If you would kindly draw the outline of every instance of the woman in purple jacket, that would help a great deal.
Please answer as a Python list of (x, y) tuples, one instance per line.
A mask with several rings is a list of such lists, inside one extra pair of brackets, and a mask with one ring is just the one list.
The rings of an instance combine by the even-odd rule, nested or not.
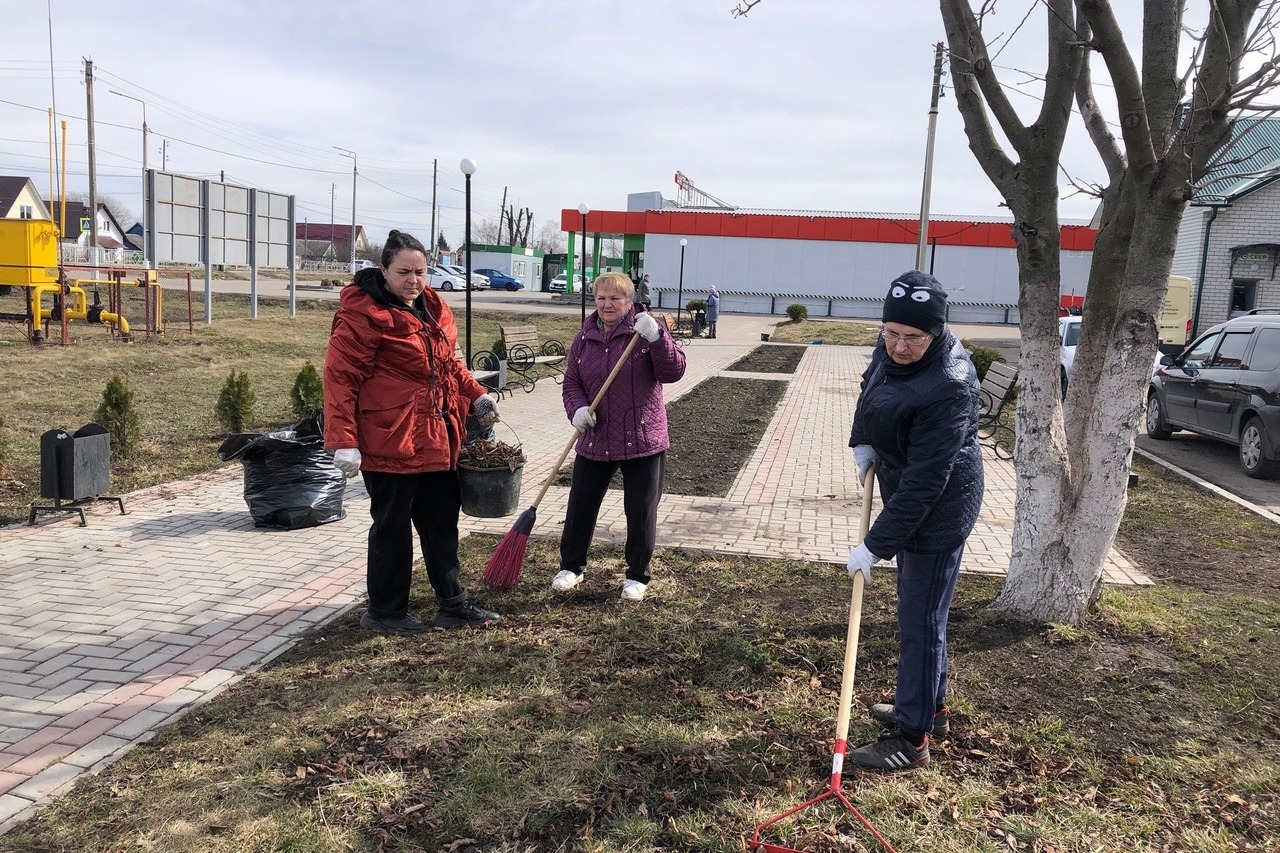
[[(561, 568), (551, 583), (554, 592), (567, 592), (581, 583), (601, 504), (614, 473), (621, 466), (627, 531), (625, 550), (627, 568), (622, 593), (623, 601), (642, 601), (650, 578), (649, 567), (656, 543), (657, 507), (662, 491), (669, 437), (661, 384), (681, 380), (686, 367), (685, 356), (667, 331), (638, 305), (633, 305), (634, 284), (625, 274), (609, 272), (598, 277), (594, 284), (596, 310), (587, 318), (570, 348), (562, 393), (566, 413), (579, 433), (565, 524), (561, 540)], [(594, 412), (589, 407), (634, 333), (642, 337)]]

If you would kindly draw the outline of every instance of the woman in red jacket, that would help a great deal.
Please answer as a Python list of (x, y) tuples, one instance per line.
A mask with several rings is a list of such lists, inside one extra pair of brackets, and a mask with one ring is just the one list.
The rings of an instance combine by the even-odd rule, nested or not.
[(432, 624), (446, 628), (494, 624), (500, 617), (473, 604), (459, 581), (458, 524), (461, 502), (457, 465), (469, 410), (485, 421), (497, 420), (496, 404), (455, 355), (458, 328), (451, 312), (440, 296), (427, 286), (427, 257), (424, 245), (410, 235), (391, 230), (384, 247), (380, 267), (361, 270), (341, 294), (324, 363), (325, 447), (335, 451), (335, 465), (350, 477), (361, 471), (371, 503), (372, 526), (369, 533), (367, 579), (369, 605), (360, 625), (401, 635), (424, 632), (426, 625), (408, 613), (416, 528), (438, 607)]

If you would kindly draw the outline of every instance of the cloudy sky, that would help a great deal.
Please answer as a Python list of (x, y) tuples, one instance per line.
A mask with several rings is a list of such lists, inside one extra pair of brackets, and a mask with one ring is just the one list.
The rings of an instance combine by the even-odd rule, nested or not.
[[(0, 0), (7, 49), (0, 61), (0, 174), (29, 174), (43, 193), (49, 189), (49, 106), (68, 122), (68, 190), (88, 191), (85, 58), (93, 59), (98, 191), (140, 214), (143, 105), (111, 90), (145, 101), (149, 166), (298, 196), (298, 220), (350, 222), (352, 165), (334, 146), (358, 155), (357, 219), (378, 243), (390, 228), (406, 228), (426, 239), (429, 230), (433, 160), (439, 163), (437, 194), (443, 231), (455, 245), (463, 227), (462, 157), (474, 158), (473, 213), (495, 219), (503, 201), (532, 210), (539, 225), (584, 202), (594, 209), (624, 209), (628, 192), (658, 191), (675, 199), (674, 173), (681, 170), (700, 189), (742, 208), (856, 211), (919, 215), (934, 45), (944, 37), (936, 1), (765, 0), (743, 19), (730, 16), (733, 0), (425, 0), (414, 3), (191, 0), (113, 5), (85, 0)], [(968, 217), (1002, 215), (998, 197), (969, 154), (952, 98), (944, 97), (938, 122), (931, 210)], [(995, 62), (1002, 70), (1043, 68), (1043, 10), (1036, 0), (1001, 4), (1011, 32), (1030, 8), (1032, 19)], [(1080, 178), (1099, 179), (1102, 167), (1078, 132), (1063, 159)], [(1095, 205), (1063, 183), (1063, 218), (1088, 219)], [(1038, 107), (1033, 86), (1012, 96), (1027, 117)]]

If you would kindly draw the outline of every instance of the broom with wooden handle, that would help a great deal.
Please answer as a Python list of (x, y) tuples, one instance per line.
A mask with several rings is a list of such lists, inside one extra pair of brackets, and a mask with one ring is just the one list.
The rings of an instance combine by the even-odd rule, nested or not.
[[(568, 454), (578, 439), (580, 434), (576, 429), (550, 471), (548, 476), (530, 507), (521, 514), (510, 531), (506, 534), (486, 566), (481, 581), (488, 587), (505, 590), (513, 589), (520, 581), (522, 566), (529, 536), (536, 521), (537, 507), (556, 478)], [(590, 413), (594, 412), (632, 352), (641, 336), (637, 333), (632, 335), (621, 356), (608, 375), (589, 407)]]

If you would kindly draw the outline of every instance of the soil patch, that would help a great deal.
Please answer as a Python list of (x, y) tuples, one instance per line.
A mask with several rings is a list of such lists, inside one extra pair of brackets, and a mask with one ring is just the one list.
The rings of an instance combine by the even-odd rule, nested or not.
[(802, 345), (761, 345), (750, 353), (732, 364), (726, 370), (733, 371), (767, 373), (794, 373), (807, 348)]
[[(755, 451), (786, 389), (786, 382), (777, 380), (713, 377), (700, 383), (678, 400), (667, 405), (668, 427), (671, 445), (667, 453), (664, 493), (708, 497), (724, 497), (738, 474)], [(573, 465), (565, 465), (557, 478), (556, 485), (569, 486)], [(616, 472), (609, 488), (622, 489), (621, 474)]]

